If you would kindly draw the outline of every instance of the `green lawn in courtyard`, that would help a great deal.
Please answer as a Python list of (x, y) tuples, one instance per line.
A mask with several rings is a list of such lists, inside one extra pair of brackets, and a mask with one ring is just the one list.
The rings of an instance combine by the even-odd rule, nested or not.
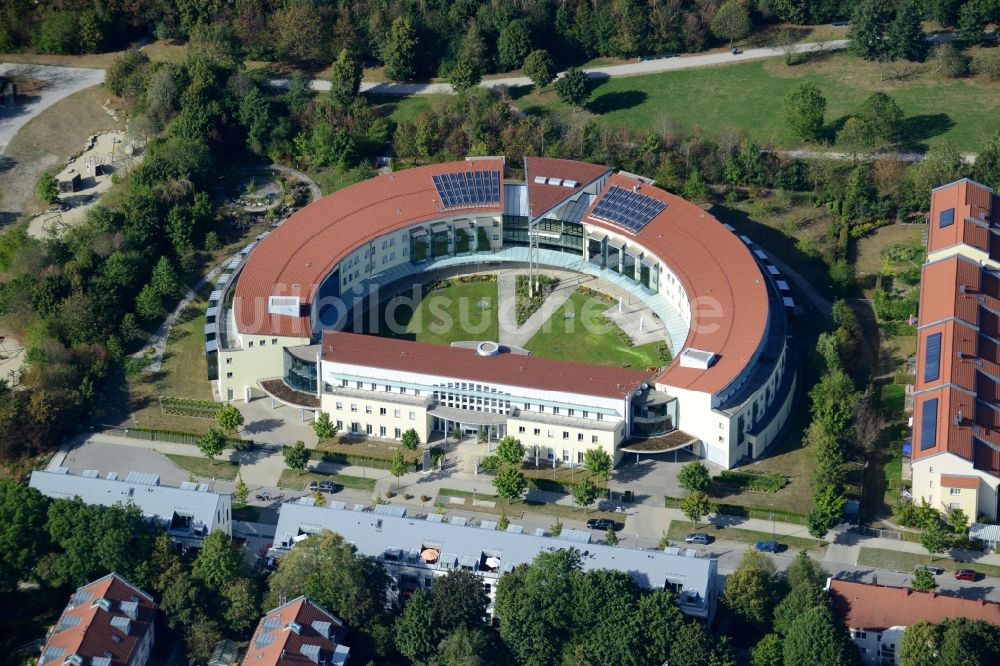
[(172, 454), (165, 454), (168, 459), (176, 465), (196, 476), (207, 478), (213, 478), (231, 481), (235, 479), (240, 467), (239, 463), (218, 459), (213, 461), (203, 457)]
[[(381, 320), (376, 331), (370, 331), (370, 322), (365, 322), (365, 332), (435, 344), (448, 345), (455, 341), (482, 340), (496, 341), (499, 336), (497, 282), (478, 282), (460, 284), (456, 283), (429, 293), (420, 301), (415, 310), (407, 303), (400, 301), (398, 306), (391, 300), (380, 307)], [(480, 307), (480, 301), (486, 301), (490, 304), (485, 310)]]
[[(790, 131), (783, 118), (782, 97), (800, 81), (816, 84), (827, 99), (826, 128), (831, 136), (873, 91), (882, 91), (891, 95), (905, 112), (903, 137), (912, 148), (923, 149), (927, 143), (948, 138), (962, 151), (977, 151), (995, 129), (995, 124), (982, 122), (984, 118), (995, 118), (1000, 111), (1000, 86), (981, 77), (947, 80), (933, 73), (929, 63), (912, 64), (906, 77), (890, 78), (890, 66), (865, 61), (850, 55), (830, 53), (788, 67), (782, 57), (730, 65), (603, 80), (595, 85), (585, 109), (610, 124), (649, 130), (702, 127), (711, 135), (736, 128), (763, 145), (797, 146), (801, 143)], [(568, 114), (571, 108), (559, 101), (552, 87), (541, 92), (524, 92), (514, 105), (531, 114), (550, 110)]]
[[(618, 336), (615, 328), (602, 325), (597, 321), (600, 315), (611, 306), (607, 303), (577, 291), (559, 308), (526, 345), (526, 349), (536, 355), (550, 358), (621, 367), (641, 369), (661, 364), (657, 355), (658, 342), (629, 347)], [(567, 318), (566, 313), (573, 313), (572, 318)]]

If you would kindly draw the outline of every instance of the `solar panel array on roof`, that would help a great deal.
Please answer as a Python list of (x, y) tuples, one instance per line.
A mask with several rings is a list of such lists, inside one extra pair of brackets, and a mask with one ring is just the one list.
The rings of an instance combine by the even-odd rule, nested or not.
[(938, 398), (934, 398), (924, 401), (922, 408), (922, 413), (920, 439), (920, 450), (926, 450), (932, 448), (936, 445), (938, 406)]
[(927, 337), (925, 353), (924, 374), (924, 382), (932, 382), (938, 380), (940, 376), (941, 344), (942, 334), (940, 332), (931, 334)]
[(666, 208), (666, 204), (656, 199), (619, 186), (612, 186), (609, 190), (598, 202), (591, 214), (592, 216), (611, 223), (633, 233), (638, 233), (641, 229)]
[(471, 171), (433, 175), (432, 178), (441, 200), (443, 208), (486, 207), (499, 205), (499, 190), (500, 176), (498, 170), (490, 171)]

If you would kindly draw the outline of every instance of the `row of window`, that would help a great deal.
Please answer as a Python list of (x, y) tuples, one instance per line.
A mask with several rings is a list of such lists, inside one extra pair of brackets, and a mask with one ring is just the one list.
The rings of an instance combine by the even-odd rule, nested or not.
[[(259, 339), (258, 346), (263, 347), (267, 345), (267, 339)], [(246, 343), (249, 348), (253, 348), (255, 345), (255, 341), (250, 340)], [(278, 338), (271, 338), (270, 343), (274, 345), (278, 344)], [(226, 363), (229, 364), (232, 362), (232, 357), (226, 357)]]
[[(551, 429), (546, 429), (546, 436), (549, 438), (555, 438), (555, 431)], [(570, 440), (570, 431), (562, 431), (562, 440)], [(541, 436), (541, 428), (533, 428), (533, 436)], [(584, 442), (584, 433), (577, 433), (577, 442)], [(526, 426), (519, 426), (518, 430), (519, 434), (526, 434)], [(598, 443), (598, 435), (591, 435), (591, 443)]]
[[(352, 434), (359, 434), (363, 432), (368, 435), (375, 435), (375, 429), (373, 425), (365, 423), (363, 427), (359, 422), (354, 421), (349, 423), (349, 432)], [(388, 438), (388, 430), (387, 426), (382, 425), (378, 427), (378, 436), (382, 438)], [(400, 441), (402, 434), (402, 429), (396, 426), (393, 430), (393, 438)], [(335, 421), (338, 431), (343, 431), (344, 427), (343, 420), (338, 419)]]
[[(349, 411), (353, 413), (359, 413), (359, 408), (357, 403), (350, 403), (349, 407)], [(344, 411), (344, 403), (340, 401), (335, 401), (335, 411)], [(406, 417), (410, 420), (416, 420), (416, 411), (410, 409)], [(374, 408), (370, 405), (365, 405), (364, 412), (369, 415), (374, 414)], [(379, 416), (388, 416), (388, 409), (384, 407), (379, 407)], [(401, 418), (402, 410), (394, 408), (393, 413), (394, 418)]]
[[(355, 388), (358, 390), (363, 390), (378, 391), (380, 385), (374, 382), (355, 381)], [(348, 379), (340, 379), (340, 386), (343, 388), (349, 388), (350, 382)], [(389, 384), (382, 384), (383, 392), (392, 392), (394, 387)], [(408, 394), (408, 389), (404, 386), (398, 386), (398, 393), (403, 394)], [(413, 389), (412, 394), (417, 396), (421, 395), (420, 389)], [(366, 384), (368, 388), (366, 389)]]

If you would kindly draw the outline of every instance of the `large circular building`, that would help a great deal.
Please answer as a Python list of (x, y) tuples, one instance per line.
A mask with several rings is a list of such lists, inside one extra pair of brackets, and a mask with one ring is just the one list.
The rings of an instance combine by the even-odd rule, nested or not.
[[(635, 440), (677, 432), (679, 436), (666, 439), (726, 468), (761, 456), (783, 426), (794, 394), (795, 366), (786, 324), (787, 286), (762, 252), (695, 205), (656, 187), (647, 179), (587, 162), (525, 157), (524, 182), (507, 182), (503, 158), (482, 158), (425, 166), (379, 176), (319, 199), (246, 248), (212, 294), (207, 345), (222, 400), (247, 400), (263, 396), (306, 409), (327, 411), (345, 430), (391, 439), (414, 427), (424, 441), (453, 430), (517, 436), (534, 455), (557, 462), (577, 462), (587, 448), (601, 446), (618, 458)], [(483, 266), (547, 267), (594, 276), (643, 302), (661, 322), (675, 359), (664, 369), (622, 369), (499, 352), (488, 345), (460, 349), (340, 331), (352, 313), (377, 305), (379, 296), (430, 271), (483, 270)]]

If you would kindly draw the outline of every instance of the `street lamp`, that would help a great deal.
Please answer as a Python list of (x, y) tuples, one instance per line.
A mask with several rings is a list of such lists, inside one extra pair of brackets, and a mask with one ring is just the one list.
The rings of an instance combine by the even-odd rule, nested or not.
[(476, 497), (477, 489), (475, 486), (473, 489), (473, 496), (474, 504), (476, 501)]

